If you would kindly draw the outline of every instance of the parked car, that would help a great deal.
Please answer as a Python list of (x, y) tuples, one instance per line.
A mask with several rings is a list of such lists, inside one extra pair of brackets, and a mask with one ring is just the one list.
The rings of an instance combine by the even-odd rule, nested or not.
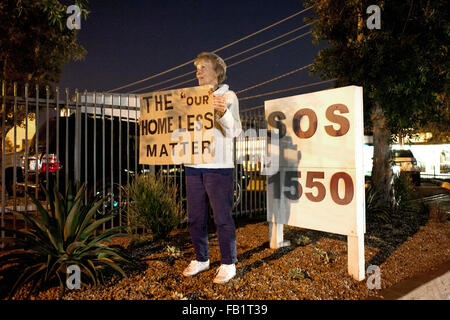
[(412, 181), (415, 185), (420, 186), (421, 182), (420, 173), (420, 169), (418, 165), (417, 166), (417, 161), (413, 154), (411, 150), (399, 149), (393, 149), (392, 152), (393, 166), (397, 166), (400, 171), (407, 172), (411, 177)]
[[(111, 186), (119, 182), (119, 175), (123, 185), (127, 180), (127, 172), (135, 172), (135, 151), (137, 140), (135, 133), (135, 123), (123, 121), (119, 124), (119, 119), (115, 116), (112, 121), (108, 119), (95, 118), (91, 115), (81, 114), (81, 127), (80, 154), (75, 157), (75, 115), (59, 118), (59, 139), (57, 133), (57, 123), (55, 118), (49, 120), (48, 125), (49, 138), (46, 137), (47, 127), (46, 122), (39, 127), (37, 153), (36, 149), (36, 135), (31, 139), (27, 156), (28, 162), (27, 164), (25, 154), (21, 159), (22, 175), (27, 177), (27, 186), (28, 190), (37, 188), (39, 194), (41, 184), (46, 185), (52, 190), (59, 176), (59, 190), (65, 193), (67, 173), (68, 182), (73, 182), (75, 178), (75, 160), (79, 170), (80, 181), (88, 183), (88, 197), (103, 189), (103, 185), (109, 193)], [(18, 187), (24, 187), (26, 182), (21, 182)], [(119, 148), (119, 135), (122, 140)], [(119, 159), (122, 163), (119, 169)], [(111, 123), (114, 127), (111, 132)], [(57, 151), (57, 142), (59, 146)]]

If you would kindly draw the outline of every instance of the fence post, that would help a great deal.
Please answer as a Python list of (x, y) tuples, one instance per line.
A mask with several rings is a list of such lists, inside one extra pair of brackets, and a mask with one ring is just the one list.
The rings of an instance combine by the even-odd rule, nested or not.
[(1, 222), (0, 226), (2, 227), (1, 234), (1, 244), (0, 248), (3, 249), (4, 245), (3, 239), (5, 238), (5, 232), (3, 229), (5, 226), (6, 197), (5, 183), (5, 167), (6, 163), (5, 154), (5, 147), (6, 141), (5, 137), (6, 133), (5, 131), (6, 117), (6, 85), (5, 81), (2, 81), (2, 110), (1, 117), (2, 115), (1, 138), (1, 156), (2, 154), (1, 161), (1, 186), (2, 184), (1, 193)]
[(75, 96), (76, 100), (75, 107), (75, 135), (74, 148), (75, 146), (74, 153), (74, 180), (77, 182), (81, 181), (81, 125), (81, 113), (79, 103), (79, 94), (78, 89), (75, 89)]

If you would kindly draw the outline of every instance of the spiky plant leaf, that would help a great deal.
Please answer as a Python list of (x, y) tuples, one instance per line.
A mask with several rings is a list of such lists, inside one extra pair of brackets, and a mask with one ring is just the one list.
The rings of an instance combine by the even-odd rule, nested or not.
[(32, 202), (36, 205), (37, 209), (41, 216), (44, 224), (47, 225), (50, 223), (50, 217), (47, 210), (43, 207), (41, 203), (30, 193), (28, 194)]
[(115, 217), (113, 216), (110, 216), (97, 220), (91, 224), (86, 227), (81, 233), (79, 239), (81, 241), (88, 239), (88, 237), (92, 236), (92, 233), (100, 226), (104, 223), (109, 221)]
[(86, 227), (90, 222), (99, 208), (104, 204), (105, 200), (105, 198), (102, 198), (99, 200), (91, 207), (82, 221), (75, 238), (78, 239), (80, 235), (85, 229)]
[(48, 211), (35, 198), (34, 201), (41, 216), (31, 216), (26, 213), (15, 212), (29, 224), (28, 230), (9, 230), (14, 236), (6, 239), (8, 249), (0, 255), (0, 275), (8, 272), (17, 276), (11, 288), (10, 297), (21, 287), (28, 283), (32, 283), (28, 295), (36, 288), (40, 288), (44, 285), (57, 281), (64, 293), (64, 279), (68, 265), (75, 264), (79, 266), (82, 274), (86, 276), (81, 282), (85, 284), (87, 280), (96, 285), (105, 278), (103, 273), (107, 268), (125, 275), (119, 264), (124, 263), (132, 263), (127, 255), (105, 244), (113, 237), (124, 234), (120, 233), (121, 227), (116, 227), (98, 235), (93, 234), (102, 224), (114, 218), (113, 214), (105, 216), (101, 219), (95, 220), (94, 215), (98, 208), (104, 203), (104, 199), (95, 198), (94, 200), (84, 204), (85, 184), (75, 191), (70, 185), (64, 197), (55, 189), (52, 195), (47, 191), (45, 192), (49, 206)]
[(66, 241), (69, 239), (73, 238), (77, 229), (78, 225), (78, 220), (81, 216), (79, 211), (82, 204), (83, 198), (79, 197), (80, 198), (76, 199), (74, 204), (68, 213), (67, 218), (65, 222), (64, 229), (64, 241)]
[[(54, 194), (54, 201), (53, 206), (54, 210), (54, 214), (57, 224), (59, 230), (61, 231), (64, 227), (66, 217), (63, 196), (57, 191), (57, 187), (55, 185)], [(62, 238), (62, 233), (61, 236)]]

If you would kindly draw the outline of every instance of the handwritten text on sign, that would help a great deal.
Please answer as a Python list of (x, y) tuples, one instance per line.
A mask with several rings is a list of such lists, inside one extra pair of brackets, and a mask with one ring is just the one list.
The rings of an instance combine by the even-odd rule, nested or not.
[(212, 91), (210, 86), (200, 86), (188, 88), (149, 93), (140, 95), (140, 104), (141, 108), (140, 119), (140, 151), (139, 164), (151, 164), (149, 165), (208, 163), (212, 162), (213, 156), (213, 144), (214, 110), (212, 103)]
[(265, 101), (265, 112), (269, 130), (278, 129), (279, 139), (279, 147), (270, 149), (279, 153), (279, 171), (268, 177), (268, 221), (322, 231), (348, 235), (364, 234), (364, 203), (363, 138), (362, 88), (353, 86), (321, 91), (297, 96)]

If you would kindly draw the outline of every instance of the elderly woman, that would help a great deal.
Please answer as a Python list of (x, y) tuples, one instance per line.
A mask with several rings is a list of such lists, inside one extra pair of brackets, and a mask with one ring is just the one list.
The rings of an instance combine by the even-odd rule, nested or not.
[(186, 184), (189, 230), (197, 259), (192, 261), (182, 273), (186, 276), (192, 276), (209, 268), (210, 261), (209, 257), (207, 224), (208, 216), (207, 197), (212, 208), (218, 236), (221, 258), (221, 263), (213, 283), (225, 283), (235, 276), (236, 272), (235, 264), (237, 260), (236, 255), (236, 246), (235, 225), (231, 214), (233, 201), (233, 170), (234, 166), (233, 151), (233, 138), (240, 134), (241, 128), (238, 100), (235, 93), (229, 89), (228, 85), (222, 84), (226, 77), (226, 65), (220, 57), (213, 53), (204, 52), (199, 54), (194, 63), (197, 69), (196, 75), (199, 85), (212, 85), (214, 92), (213, 101), (215, 112), (214, 145), (214, 162), (206, 164), (186, 165)]

